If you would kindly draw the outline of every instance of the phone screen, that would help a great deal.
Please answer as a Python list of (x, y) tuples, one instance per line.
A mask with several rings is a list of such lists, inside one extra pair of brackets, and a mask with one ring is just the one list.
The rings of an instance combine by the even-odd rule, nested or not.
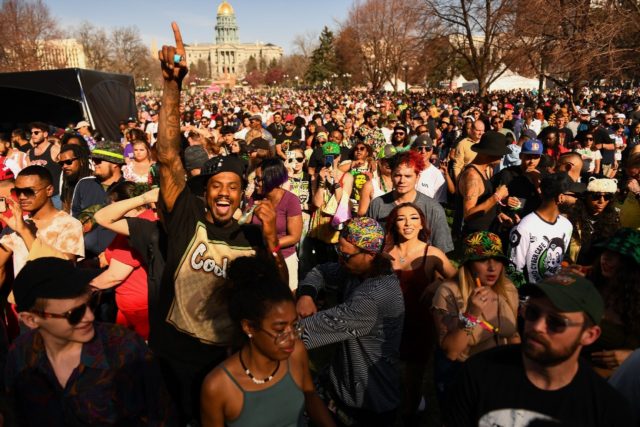
[(334, 155), (326, 155), (325, 158), (325, 167), (329, 168), (333, 166), (334, 160), (335, 159)]

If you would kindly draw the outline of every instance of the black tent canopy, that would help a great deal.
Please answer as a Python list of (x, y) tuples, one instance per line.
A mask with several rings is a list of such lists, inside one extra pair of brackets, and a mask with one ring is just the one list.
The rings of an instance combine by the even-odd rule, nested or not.
[(64, 128), (70, 122), (86, 120), (107, 139), (115, 140), (119, 138), (119, 122), (136, 114), (134, 77), (127, 75), (115, 74), (75, 68), (54, 70), (8, 73), (0, 73), (0, 127), (4, 131), (9, 131), (18, 127), (25, 127), (30, 121), (40, 121)]

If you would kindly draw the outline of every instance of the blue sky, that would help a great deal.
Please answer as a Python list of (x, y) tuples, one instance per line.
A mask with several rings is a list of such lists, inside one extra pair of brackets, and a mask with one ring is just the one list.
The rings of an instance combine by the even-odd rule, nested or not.
[[(220, 1), (214, 0), (45, 0), (53, 16), (57, 18), (64, 29), (68, 29), (85, 20), (102, 27), (129, 26), (134, 25), (138, 27), (144, 41), (148, 46), (154, 38), (159, 46), (173, 41), (170, 23), (173, 19), (179, 24), (185, 43), (206, 43), (213, 42), (216, 13)], [(344, 20), (352, 3), (352, 0), (307, 0), (303, 1), (269, 0), (231, 0), (240, 29), (240, 38), (242, 42), (270, 42), (283, 47), (286, 55), (292, 53), (294, 36), (310, 32), (318, 34), (324, 25), (336, 28), (336, 22)]]

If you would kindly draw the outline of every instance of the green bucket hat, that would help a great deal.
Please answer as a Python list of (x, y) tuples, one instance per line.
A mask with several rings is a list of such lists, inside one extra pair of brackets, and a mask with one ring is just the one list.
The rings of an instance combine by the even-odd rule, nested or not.
[(323, 155), (340, 155), (341, 152), (340, 147), (341, 146), (336, 143), (332, 142), (326, 142), (326, 143), (322, 145), (322, 149)]
[(504, 254), (501, 239), (496, 234), (485, 231), (478, 231), (467, 236), (464, 241), (464, 254), (462, 264), (465, 264), (470, 261), (478, 261), (490, 258), (495, 258), (507, 263), (508, 259)]
[(594, 245), (599, 247), (604, 248), (630, 258), (634, 260), (638, 264), (640, 264), (640, 231), (629, 228), (621, 228), (609, 239), (601, 243)]
[(397, 149), (392, 144), (388, 144), (380, 148), (380, 149), (377, 153), (376, 158), (379, 160), (389, 159), (393, 157), (397, 152)]

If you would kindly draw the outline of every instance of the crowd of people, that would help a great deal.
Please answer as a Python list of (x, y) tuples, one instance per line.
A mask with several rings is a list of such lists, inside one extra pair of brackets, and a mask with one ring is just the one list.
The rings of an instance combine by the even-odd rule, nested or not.
[(640, 90), (524, 91), (479, 94), (462, 92), (371, 93), (354, 91), (183, 92), (187, 61), (178, 26), (173, 24), (176, 46), (164, 46), (159, 54), (164, 84), (161, 96), (138, 97), (138, 115), (121, 121), (121, 141), (106, 141), (85, 120), (62, 129), (37, 121), (0, 137), (0, 274), (3, 312), (0, 352), (4, 384), (0, 410), (4, 425), (314, 426), (534, 426), (631, 426), (640, 421), (640, 412), (633, 402), (640, 393), (640, 206)]

